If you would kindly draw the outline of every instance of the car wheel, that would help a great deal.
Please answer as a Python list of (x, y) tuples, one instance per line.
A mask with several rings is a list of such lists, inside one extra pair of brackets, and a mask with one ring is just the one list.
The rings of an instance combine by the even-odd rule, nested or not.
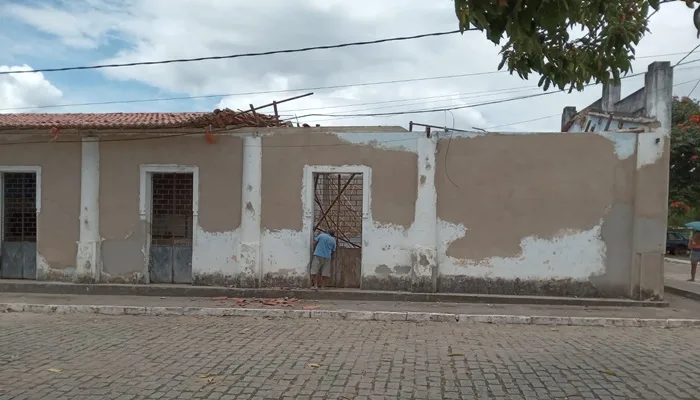
[(679, 256), (685, 256), (688, 254), (688, 250), (685, 248), (678, 248), (674, 250), (674, 255)]

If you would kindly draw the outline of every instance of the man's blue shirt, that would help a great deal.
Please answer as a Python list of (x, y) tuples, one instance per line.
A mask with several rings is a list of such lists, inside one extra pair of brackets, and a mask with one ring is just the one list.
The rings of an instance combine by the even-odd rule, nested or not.
[(330, 259), (332, 254), (336, 247), (336, 243), (334, 237), (326, 233), (320, 233), (315, 239), (317, 243), (313, 255), (323, 258)]

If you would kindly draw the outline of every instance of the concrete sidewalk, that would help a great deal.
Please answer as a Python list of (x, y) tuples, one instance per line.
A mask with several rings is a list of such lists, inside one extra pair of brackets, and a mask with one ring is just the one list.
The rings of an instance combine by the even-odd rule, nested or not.
[(668, 307), (668, 301), (638, 301), (626, 299), (591, 298), (508, 295), (469, 294), (463, 293), (422, 293), (349, 289), (328, 289), (316, 291), (308, 289), (280, 288), (267, 288), (253, 289), (186, 285), (164, 284), (141, 285), (135, 284), (87, 284), (14, 280), (0, 280), (0, 293), (22, 293), (45, 294), (78, 295), (82, 294), (116, 296), (183, 297), (215, 297), (248, 298), (276, 298), (287, 297), (307, 300), (354, 301), (421, 302), (456, 303), (515, 304), (608, 307)]
[(670, 307), (664, 308), (640, 307), (607, 307), (482, 304), (369, 301), (282, 299), (203, 298), (177, 298), (144, 296), (60, 295), (38, 294), (20, 294), (0, 293), (0, 311), (71, 314), (85, 313), (90, 314), (168, 316), (179, 315), (202, 316), (250, 316), (259, 317), (415, 321), (468, 322), (510, 324), (563, 325), (588, 326), (659, 326), (663, 327), (700, 326), (700, 303), (673, 295), (669, 296)]
[(681, 296), (700, 301), (700, 276), (698, 276), (695, 282), (688, 282), (687, 280), (690, 276), (690, 263), (688, 260), (667, 258), (665, 265), (665, 292)]

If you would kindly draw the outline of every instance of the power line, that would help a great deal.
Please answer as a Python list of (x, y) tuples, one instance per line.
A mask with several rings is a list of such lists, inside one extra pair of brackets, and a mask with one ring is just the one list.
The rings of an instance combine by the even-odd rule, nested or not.
[(53, 68), (46, 68), (33, 70), (5, 71), (0, 72), (0, 75), (18, 74), (40, 72), (61, 72), (77, 70), (86, 70), (114, 68), (140, 66), (195, 62), (205, 61), (265, 56), (279, 54), (287, 54), (330, 49), (369, 45), (392, 42), (412, 40), (429, 37), (437, 37), (461, 33), (460, 29), (449, 31), (437, 32), (408, 36), (393, 37), (368, 41), (359, 41), (332, 45), (318, 46), (290, 49), (235, 54), (229, 55), (174, 59), (126, 63), (101, 64), (86, 66), (80, 66)]
[(324, 106), (304, 108), (288, 110), (283, 111), (287, 113), (313, 110), (326, 109), (343, 108), (367, 105), (385, 104), (403, 102), (422, 100), (443, 101), (454, 100), (458, 100), (465, 97), (477, 97), (486, 96), (492, 93), (497, 94), (540, 89), (529, 86), (520, 86), (520, 87), (485, 90), (438, 95), (410, 98), (403, 99), (379, 101), (373, 102), (355, 103), (333, 106)]
[(508, 71), (487, 71), (482, 72), (448, 75), (440, 76), (394, 80), (347, 84), (313, 87), (264, 91), (221, 94), (194, 96), (171, 97), (163, 98), (141, 99), (78, 103), (50, 105), (45, 105), (8, 108), (0, 109), (0, 111), (11, 111), (33, 109), (41, 109), (80, 106), (87, 106), (117, 104), (123, 104), (178, 100), (188, 100), (224, 97), (243, 96), (284, 93), (307, 91), (329, 90), (353, 87), (359, 87), (390, 84), (423, 81), (447, 79), (474, 76), (488, 75), (506, 73)]
[(699, 83), (700, 85), (700, 80), (699, 78), (691, 91), (690, 91), (687, 97), (690, 98), (690, 97), (695, 90), (698, 86)]
[[(173, 132), (172, 134), (166, 135), (145, 137), (141, 136), (135, 137), (126, 137), (111, 139), (101, 139), (100, 142), (117, 142), (161, 139), (199, 135), (203, 133), (184, 132)], [(50, 144), (73, 143), (81, 143), (82, 139), (77, 140), (62, 140), (53, 142), (45, 140), (9, 142), (0, 142), (0, 146), (31, 144)], [(332, 147), (348, 145), (354, 145), (353, 143), (315, 144), (310, 144), (306, 143), (299, 145), (264, 145), (260, 147)], [(486, 129), (491, 129), (499, 127), (521, 124), (558, 116), (560, 114), (556, 114), (532, 119), (494, 126), (492, 126)], [(246, 128), (246, 126), (239, 125), (230, 127), (217, 129), (210, 132), (213, 133), (228, 132), (240, 128)], [(401, 138), (381, 141), (381, 143), (396, 142), (411, 140), (415, 140), (415, 138)], [(689, 83), (696, 80), (692, 80), (673, 84), (676, 86)], [(537, 95), (550, 94), (559, 92), (546, 92)], [(480, 103), (482, 105), (492, 104), (496, 102)], [(166, 131), (158, 131), (161, 133), (171, 133)], [(510, 100), (504, 98), (501, 102)], [(516, 100), (520, 98), (513, 98), (512, 100)], [(634, 74), (641, 75), (645, 73)]]
[[(562, 116), (558, 113), (554, 114), (527, 120), (504, 124), (492, 126), (485, 128), (487, 130), (507, 126), (509, 126), (542, 120), (555, 117)], [(693, 82), (697, 82), (691, 93), (695, 90), (700, 82), (700, 79), (696, 80), (691, 80), (677, 83), (672, 86), (677, 86)]]
[(521, 124), (538, 121), (555, 117), (557, 117), (561, 116), (561, 113), (556, 113), (558, 114), (554, 114), (527, 120), (519, 121), (506, 124), (503, 124), (492, 126), (485, 128), (487, 130), (491, 130), (491, 129), (503, 127), (516, 125)]
[(682, 60), (683, 61), (693, 53), (699, 48), (700, 48), (700, 44), (699, 44), (696, 46), (690, 51), (673, 66), (676, 66), (681, 65)]
[[(400, 111), (393, 112), (379, 113), (351, 114), (346, 114), (332, 113), (326, 114), (318, 113), (299, 116), (296, 118), (315, 117), (332, 117), (336, 116), (341, 117), (369, 117), (390, 116), (412, 114), (420, 114), (424, 113), (449, 111), (495, 104), (543, 96), (561, 93), (567, 93), (564, 91), (551, 91), (547, 92), (544, 92), (522, 96), (495, 100), (479, 103), (463, 105), (451, 107), (428, 109), (424, 109)], [(638, 76), (645, 75), (646, 71), (634, 74), (625, 76), (620, 79), (627, 79)], [(586, 87), (597, 85), (601, 83), (590, 83), (583, 86)], [(685, 83), (688, 82), (685, 82), (674, 85), (674, 86)]]
[[(312, 121), (308, 123), (315, 123), (327, 121), (331, 121), (369, 117), (389, 117), (397, 115), (425, 113), (432, 112), (446, 111), (483, 106), (518, 100), (545, 95), (557, 93), (564, 93), (564, 91), (557, 91), (553, 92), (546, 92), (512, 98), (508, 98), (485, 102), (440, 109), (414, 110), (401, 111), (393, 113), (378, 113), (356, 114), (312, 114), (295, 117), (296, 118), (304, 118), (310, 116), (318, 116), (337, 117)], [(551, 114), (550, 116), (540, 117), (534, 119), (501, 125), (493, 126), (485, 129), (491, 129), (504, 126), (508, 126), (526, 122), (530, 122), (553, 117)], [(677, 86), (697, 81), (694, 79), (692, 80), (676, 83), (672, 86)], [(644, 75), (646, 73), (642, 72), (621, 78), (626, 79), (632, 77)], [(586, 86), (591, 86), (598, 85), (599, 83), (586, 84)], [(293, 120), (294, 118), (288, 119)]]
[[(418, 78), (358, 83), (290, 89), (245, 92), (213, 94), (209, 95), (165, 97), (157, 98), (135, 99), (94, 102), (74, 103), (66, 103), (60, 104), (16, 107), (2, 108), (0, 111), (14, 111), (57, 108), (122, 104), (144, 103), (164, 101), (192, 100), (218, 98), (226, 97), (243, 96), (311, 91), (328, 90), (339, 89), (351, 87), (358, 87), (391, 84), (435, 80), (487, 75), (508, 73), (508, 71), (487, 71), (480, 72)], [(671, 53), (651, 55), (637, 57), (637, 59), (667, 56), (674, 55), (687, 54), (687, 52), (681, 52), (679, 53)], [(40, 72), (40, 70), (31, 70), (29, 71), (20, 71), (24, 73)], [(695, 60), (684, 63), (685, 64), (697, 61)]]
[(464, 99), (475, 98), (489, 97), (501, 94), (505, 94), (517, 92), (537, 90), (539, 88), (527, 87), (508, 89), (500, 89), (489, 91), (468, 92), (460, 94), (445, 95), (420, 98), (405, 99), (353, 104), (337, 106), (327, 106), (313, 107), (302, 109), (284, 110), (285, 113), (290, 113), (302, 111), (355, 107), (363, 105), (402, 103), (377, 107), (373, 107), (361, 109), (337, 111), (340, 112), (356, 112), (381, 109), (419, 105), (423, 105), (426, 103), (433, 103), (451, 101), (456, 101)]

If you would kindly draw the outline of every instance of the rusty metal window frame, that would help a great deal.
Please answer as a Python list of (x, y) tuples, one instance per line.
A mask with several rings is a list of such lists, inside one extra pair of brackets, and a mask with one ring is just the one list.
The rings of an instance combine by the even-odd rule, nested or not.
[(172, 246), (181, 245), (192, 246), (192, 235), (194, 231), (192, 220), (193, 209), (192, 205), (194, 188), (194, 177), (192, 173), (153, 172), (151, 176), (152, 191), (151, 196), (151, 222), (150, 226), (151, 244)]
[[(302, 179), (303, 197), (303, 232), (304, 236), (308, 241), (305, 246), (310, 249), (313, 242), (314, 229), (315, 207), (314, 175), (327, 173), (334, 174), (362, 174), (362, 235), (363, 241), (366, 236), (370, 228), (371, 220), (370, 212), (371, 208), (371, 193), (372, 171), (371, 167), (363, 165), (350, 165), (338, 166), (316, 165), (305, 165)], [(367, 252), (362, 251), (363, 266)], [(310, 250), (308, 256), (310, 262), (311, 256), (311, 252)]]
[[(362, 192), (363, 188), (363, 177), (361, 173), (327, 173), (313, 172), (315, 192), (314, 222), (313, 233), (314, 237), (321, 232), (325, 232), (329, 229), (335, 229), (338, 247), (362, 248), (362, 208), (357, 206), (357, 201), (361, 203), (364, 197)], [(352, 239), (360, 239), (357, 243)], [(354, 233), (356, 235), (348, 235)]]

